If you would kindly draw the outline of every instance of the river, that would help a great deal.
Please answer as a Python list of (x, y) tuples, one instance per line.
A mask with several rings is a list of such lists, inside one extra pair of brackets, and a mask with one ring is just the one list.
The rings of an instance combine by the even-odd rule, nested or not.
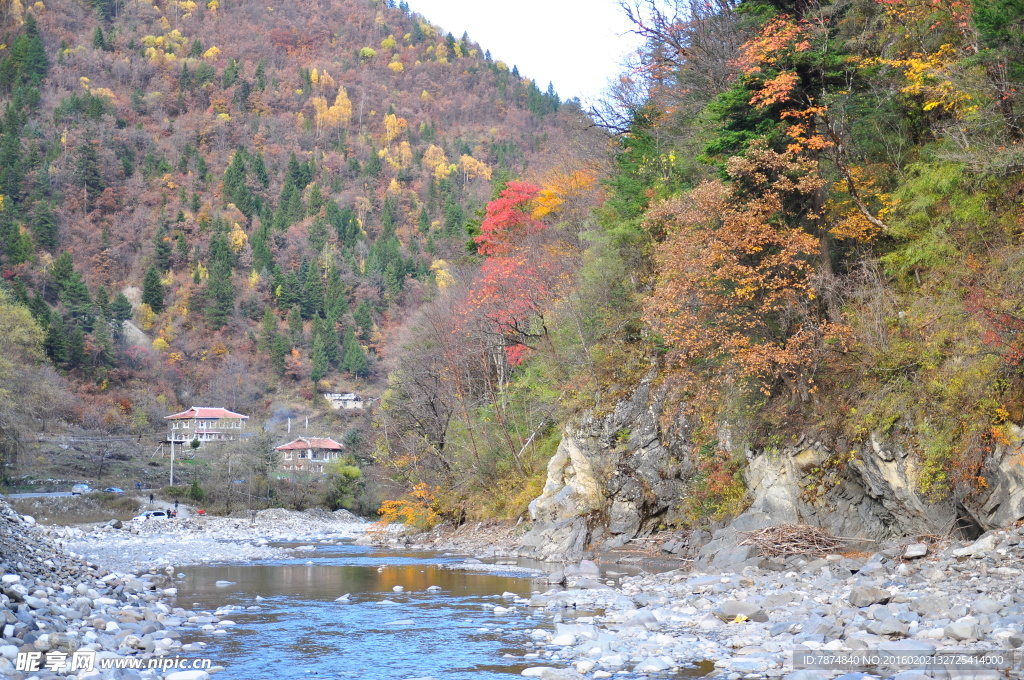
[[(224, 635), (208, 635), (201, 638), (210, 644), (200, 655), (226, 667), (216, 678), (246, 680), (269, 677), (285, 679), (319, 677), (377, 680), (429, 677), (446, 680), (485, 680), (517, 676), (523, 668), (544, 664), (542, 659), (523, 658), (533, 650), (529, 633), (538, 628), (551, 629), (550, 620), (521, 605), (504, 614), (494, 612), (495, 606), (512, 607), (504, 592), (529, 597), (533, 585), (527, 577), (444, 569), (442, 565), (463, 560), (424, 552), (394, 552), (344, 543), (320, 546), (293, 559), (183, 568), (186, 577), (178, 585), (178, 603), (185, 607), (212, 611), (228, 605), (261, 607), (258, 611), (232, 611), (228, 617), (237, 624)], [(345, 593), (351, 593), (351, 602), (334, 602)], [(428, 592), (430, 585), (442, 588), (437, 592)]]

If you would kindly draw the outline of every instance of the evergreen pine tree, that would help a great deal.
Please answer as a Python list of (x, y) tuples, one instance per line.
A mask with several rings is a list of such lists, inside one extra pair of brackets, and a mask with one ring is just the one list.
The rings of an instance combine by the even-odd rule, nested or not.
[(376, 149), (371, 146), (370, 152), (366, 162), (363, 167), (363, 170), (366, 175), (376, 178), (381, 174), (383, 168), (381, 159)]
[(368, 373), (368, 361), (353, 332), (349, 331), (345, 337), (342, 364), (341, 368), (354, 376), (365, 377)]
[(106, 286), (101, 285), (96, 292), (95, 303), (100, 316), (104, 319), (110, 319), (110, 301), (108, 292)]
[(118, 322), (118, 324), (130, 319), (132, 315), (132, 308), (131, 304), (123, 292), (119, 292), (110, 305), (109, 314), (111, 320)]
[(264, 312), (261, 324), (261, 330), (257, 346), (259, 350), (268, 353), (272, 351), (278, 332), (277, 328), (278, 324), (277, 318), (272, 309), (268, 306)]
[(82, 367), (85, 362), (85, 336), (82, 327), (75, 327), (68, 338), (67, 349), (67, 365), (72, 369)]
[(323, 313), (324, 309), (324, 289), (318, 265), (314, 266), (307, 275), (302, 298), (302, 315), (304, 319), (310, 319)]
[(21, 141), (15, 126), (10, 125), (0, 140), (0, 195), (4, 195), (13, 203), (17, 203), (21, 198), (24, 175)]
[(211, 268), (207, 289), (207, 304), (205, 313), (207, 325), (213, 329), (220, 329), (229, 322), (233, 314), (235, 300), (230, 268), (225, 263), (219, 263)]
[(340, 321), (348, 311), (348, 307), (346, 290), (336, 266), (332, 263), (328, 271), (327, 282), (325, 294), (325, 316), (331, 327)]
[(58, 229), (57, 218), (49, 204), (44, 201), (40, 201), (36, 205), (32, 221), (32, 232), (38, 247), (51, 253), (55, 252), (58, 245)]
[(300, 305), (294, 305), (289, 314), (288, 319), (289, 335), (294, 346), (301, 346), (305, 344), (305, 338), (302, 314)]
[(171, 239), (165, 227), (162, 224), (158, 229), (154, 237), (154, 265), (161, 271), (167, 271), (171, 269), (171, 257), (173, 246)]
[(96, 144), (86, 139), (78, 146), (78, 154), (74, 174), (74, 178), (77, 184), (85, 189), (87, 200), (87, 206), (90, 210), (94, 202), (106, 187), (106, 183), (102, 176)]
[(290, 345), (287, 338), (284, 334), (276, 333), (271, 348), (271, 362), (274, 369), (278, 375), (282, 375), (284, 372), (286, 357), (290, 349)]
[(160, 274), (158, 270), (155, 266), (151, 265), (147, 270), (144, 277), (141, 301), (150, 306), (155, 313), (160, 313), (164, 308), (164, 289), (160, 279)]
[(69, 251), (64, 251), (61, 255), (56, 258), (50, 269), (50, 273), (55, 291), (59, 295), (63, 288), (74, 272), (73, 257)]
[(328, 226), (323, 217), (316, 216), (307, 233), (307, 241), (311, 249), (315, 252), (320, 252), (325, 246), (329, 236)]
[(44, 340), (44, 348), (47, 355), (54, 364), (63, 364), (67, 362), (68, 358), (68, 336), (66, 326), (62, 317), (58, 315), (50, 321)]
[(9, 236), (6, 251), (9, 264), (16, 265), (28, 262), (32, 258), (34, 251), (31, 240), (26, 232), (16, 226), (13, 227)]
[(430, 219), (425, 207), (421, 207), (418, 218), (418, 226), (421, 233), (425, 234), (429, 232), (431, 224)]
[(106, 40), (101, 26), (97, 25), (93, 33), (92, 46), (95, 49), (105, 51), (108, 49)]
[(329, 360), (325, 344), (325, 338), (320, 335), (315, 335), (313, 341), (313, 347), (311, 361), (312, 365), (310, 378), (315, 384), (326, 376), (329, 370)]
[(324, 200), (322, 192), (318, 184), (313, 183), (309, 193), (309, 201), (308, 208), (310, 217), (318, 214), (324, 205)]
[(38, 84), (46, 75), (49, 67), (49, 63), (34, 16), (30, 13), (25, 16), (23, 35), (17, 38), (12, 46), (12, 56), (19, 55), (22, 72), (26, 80), (32, 84)]
[(353, 314), (353, 318), (360, 330), (360, 335), (363, 340), (368, 340), (372, 329), (372, 313), (369, 302), (364, 299), (358, 306), (356, 310)]

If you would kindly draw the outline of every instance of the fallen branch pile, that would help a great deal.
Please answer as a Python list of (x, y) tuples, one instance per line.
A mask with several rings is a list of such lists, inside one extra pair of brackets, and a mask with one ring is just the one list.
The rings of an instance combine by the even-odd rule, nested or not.
[(822, 528), (806, 525), (782, 524), (748, 532), (740, 532), (745, 538), (740, 545), (755, 545), (764, 557), (784, 557), (792, 555), (822, 555), (833, 554), (839, 551), (843, 545), (843, 539), (832, 535)]

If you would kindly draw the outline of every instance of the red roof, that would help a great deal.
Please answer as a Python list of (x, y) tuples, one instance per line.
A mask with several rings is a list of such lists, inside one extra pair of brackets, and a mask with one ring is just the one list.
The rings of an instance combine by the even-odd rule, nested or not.
[(329, 438), (309, 438), (301, 437), (278, 447), (275, 449), (280, 451), (297, 450), (316, 449), (325, 450), (343, 450), (343, 445)]
[(192, 406), (188, 410), (172, 415), (166, 416), (165, 419), (223, 419), (227, 418), (248, 419), (248, 416), (230, 411), (226, 409), (217, 407), (198, 407)]

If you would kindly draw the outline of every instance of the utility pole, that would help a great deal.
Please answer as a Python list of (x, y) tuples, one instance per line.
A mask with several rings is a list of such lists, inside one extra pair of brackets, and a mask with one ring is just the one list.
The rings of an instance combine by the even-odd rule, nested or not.
[(175, 459), (174, 436), (172, 433), (171, 438), (171, 455), (170, 476), (170, 480), (169, 485), (173, 487), (174, 485), (174, 461)]

